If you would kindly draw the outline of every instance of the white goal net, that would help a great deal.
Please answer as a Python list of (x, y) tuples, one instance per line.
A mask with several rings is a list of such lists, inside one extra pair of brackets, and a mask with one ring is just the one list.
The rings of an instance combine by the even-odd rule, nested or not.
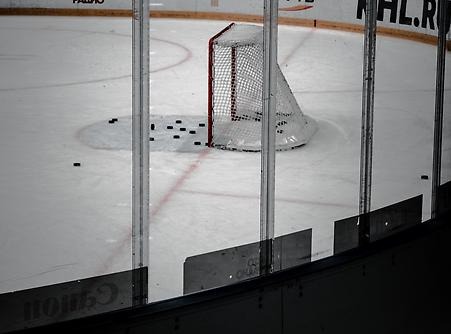
[[(262, 101), (263, 81), (263, 31), (261, 26), (238, 24), (232, 24), (211, 39), (209, 47), (209, 134), (208, 143), (210, 147), (242, 151), (261, 151), (261, 125), (263, 105)], [(276, 150), (288, 150), (304, 145), (310, 140), (316, 130), (316, 123), (310, 118), (303, 114), (279, 66), (277, 69)]]

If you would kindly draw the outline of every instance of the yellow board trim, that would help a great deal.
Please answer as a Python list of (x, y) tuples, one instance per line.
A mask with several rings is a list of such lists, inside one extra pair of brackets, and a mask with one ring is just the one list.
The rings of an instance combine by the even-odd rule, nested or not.
[[(87, 9), (65, 8), (0, 8), (0, 15), (9, 15), (14, 16), (18, 15), (43, 16), (97, 16), (120, 17), (131, 17), (133, 11), (126, 9), (122, 10), (118, 9)], [(205, 20), (220, 20), (262, 23), (262, 16), (246, 14), (210, 12), (170, 11), (152, 11), (149, 16), (156, 18), (190, 19)], [(280, 17), (278, 22), (283, 25), (287, 25), (307, 27), (313, 27), (321, 29), (338, 30), (352, 32), (363, 32), (363, 25), (322, 20)], [(392, 28), (382, 27), (378, 26), (378, 34), (391, 37), (409, 40), (436, 46), (438, 40), (436, 36), (415, 32)], [(451, 52), (451, 41), (447, 41), (447, 49)]]

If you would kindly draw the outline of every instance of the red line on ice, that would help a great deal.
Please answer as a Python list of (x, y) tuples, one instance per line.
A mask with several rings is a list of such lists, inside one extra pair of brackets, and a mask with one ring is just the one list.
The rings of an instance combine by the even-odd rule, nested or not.
[[(174, 184), (158, 203), (151, 212), (150, 215), (151, 218), (157, 215), (163, 208), (180, 189), (186, 181), (193, 173), (199, 166), (201, 161), (208, 155), (211, 149), (206, 147), (198, 156), (195, 162), (192, 163), (177, 180)], [(126, 247), (131, 245), (132, 240), (132, 232), (130, 229), (121, 241), (120, 239), (119, 245), (110, 255), (103, 263), (98, 273), (99, 275), (109, 273), (112, 269), (113, 264), (115, 259), (119, 257), (119, 255), (129, 252)]]
[(162, 198), (155, 207), (151, 210), (150, 217), (156, 216), (161, 210), (171, 199), (176, 192), (182, 187), (185, 182), (198, 167), (200, 162), (207, 156), (211, 149), (206, 148), (199, 154), (195, 162), (191, 164), (185, 172), (181, 176), (166, 194)]

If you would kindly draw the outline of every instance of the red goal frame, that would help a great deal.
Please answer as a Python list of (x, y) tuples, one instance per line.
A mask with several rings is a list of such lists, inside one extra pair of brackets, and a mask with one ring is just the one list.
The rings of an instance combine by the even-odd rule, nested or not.
[[(215, 40), (227, 31), (231, 29), (236, 23), (232, 23), (215, 35), (209, 40), (208, 54), (208, 147), (212, 147), (213, 143), (213, 90), (214, 52), (214, 44)], [(232, 46), (231, 65), (231, 109), (232, 121), (235, 117), (236, 113), (236, 48)]]

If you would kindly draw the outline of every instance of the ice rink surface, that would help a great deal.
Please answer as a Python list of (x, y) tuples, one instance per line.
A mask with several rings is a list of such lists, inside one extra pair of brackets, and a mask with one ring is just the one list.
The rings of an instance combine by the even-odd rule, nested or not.
[[(129, 148), (131, 107), (131, 21), (125, 18), (0, 17), (0, 293), (131, 269), (131, 152)], [(279, 63), (303, 111), (318, 122), (319, 129), (310, 142), (302, 148), (276, 154), (276, 236), (313, 228), (313, 260), (332, 255), (333, 243), (333, 221), (358, 214), (363, 35), (353, 33), (279, 26)], [(224, 151), (206, 148), (180, 151), (153, 147), (151, 152), (150, 291), (151, 301), (182, 295), (183, 263), (187, 257), (259, 240), (260, 154)], [(429, 45), (378, 36), (374, 147), (373, 210), (420, 194), (424, 194), (423, 219), (429, 218), (431, 182), (420, 175), (431, 175), (435, 85), (435, 48)], [(230, 22), (151, 19), (151, 116), (162, 119), (207, 120), (207, 40)], [(451, 120), (450, 75), (447, 76), (442, 182), (451, 180)], [(111, 118), (118, 118), (118, 123), (108, 124)]]

